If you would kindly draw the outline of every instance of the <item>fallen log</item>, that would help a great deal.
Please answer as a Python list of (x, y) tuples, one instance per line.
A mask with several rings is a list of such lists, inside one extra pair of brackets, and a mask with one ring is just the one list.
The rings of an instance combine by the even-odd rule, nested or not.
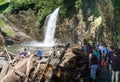
[(47, 64), (40, 64), (40, 71), (41, 69), (39, 80), (38, 82), (41, 82), (42, 79), (44, 74), (47, 67)]
[(10, 66), (9, 66), (16, 74), (23, 78), (27, 77), (26, 76), (25, 74), (17, 70)]
[(70, 45), (70, 43), (68, 43), (64, 48), (64, 49), (61, 54), (59, 58), (59, 62), (58, 65), (63, 61), (63, 58), (66, 51)]
[(2, 67), (0, 74), (0, 82), (1, 80), (6, 74), (8, 70), (8, 63), (4, 61), (3, 63), (3, 61), (1, 62), (0, 63)]
[(8, 52), (7, 48), (4, 46), (5, 51), (8, 57), (8, 60), (11, 61), (12, 60), (9, 53)]
[(20, 59), (17, 55), (15, 58), (14, 56), (14, 59), (10, 62), (13, 66), (17, 63), (18, 63)]
[[(16, 74), (17, 73), (13, 70), (9, 71), (5, 76), (5, 77), (2, 78), (1, 82), (19, 82), (20, 80), (20, 76)], [(25, 74), (26, 72), (26, 70), (27, 66), (26, 68), (27, 64), (29, 58), (26, 58), (21, 60), (12, 68), (16, 69), (16, 70), (21, 72)]]
[(39, 62), (36, 69), (33, 74), (32, 77), (32, 82), (34, 82), (36, 75), (38, 74), (40, 70), (40, 66), (41, 62)]
[(48, 65), (45, 75), (45, 82), (47, 82), (51, 81), (51, 79), (53, 75), (53, 69), (52, 65)]
[(40, 69), (42, 70), (41, 73), (39, 80), (39, 82), (41, 82), (41, 81), (43, 77), (43, 75), (44, 75), (48, 65), (49, 65), (50, 62), (53, 56), (53, 53), (52, 53), (49, 58), (47, 63), (45, 65), (44, 63), (40, 65)]
[(0, 52), (0, 57), (6, 57), (5, 52)]
[(31, 68), (32, 70), (33, 64), (33, 58), (34, 54), (32, 55), (31, 55), (27, 63), (26, 75), (25, 82), (28, 82), (29, 75), (30, 73)]
[[(13, 60), (15, 56), (16, 58), (16, 55), (10, 52), (9, 53), (5, 47), (6, 50), (5, 50), (1, 52), (0, 53), (0, 57), (5, 57), (9, 60), (12, 61), (12, 58)], [(8, 55), (9, 55), (9, 56), (8, 57)], [(11, 59), (8, 59), (9, 58)]]
[(77, 48), (73, 48), (72, 51), (75, 55), (79, 55), (83, 57), (85, 56), (85, 52), (81, 49)]

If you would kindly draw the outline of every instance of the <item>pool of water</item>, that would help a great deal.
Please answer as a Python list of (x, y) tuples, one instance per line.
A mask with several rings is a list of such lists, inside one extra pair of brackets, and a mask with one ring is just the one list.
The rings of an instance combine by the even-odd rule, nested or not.
[[(41, 50), (45, 56), (46, 55), (50, 53), (49, 52), (53, 49), (49, 47), (36, 47), (28, 46), (14, 45), (8, 45), (10, 46), (6, 46), (7, 50), (12, 53), (17, 55), (24, 51), (25, 48), (32, 53), (37, 53), (37, 50)], [(0, 53), (1, 52), (5, 49), (1, 47), (0, 49)]]
[[(8, 45), (10, 46), (6, 46), (7, 50), (12, 53), (15, 54), (21, 53), (20, 52), (20, 48), (21, 50), (22, 46), (14, 45)], [(2, 46), (0, 49), (0, 52), (4, 51), (4, 48)]]

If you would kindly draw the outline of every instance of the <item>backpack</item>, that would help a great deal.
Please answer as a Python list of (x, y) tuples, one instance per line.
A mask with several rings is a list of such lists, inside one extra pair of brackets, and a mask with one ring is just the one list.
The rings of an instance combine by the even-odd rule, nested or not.
[(105, 58), (107, 54), (109, 54), (110, 51), (106, 48), (105, 47), (102, 51), (102, 53), (104, 53)]
[(94, 64), (98, 64), (98, 60), (96, 56), (94, 55), (92, 55), (92, 58), (91, 63)]

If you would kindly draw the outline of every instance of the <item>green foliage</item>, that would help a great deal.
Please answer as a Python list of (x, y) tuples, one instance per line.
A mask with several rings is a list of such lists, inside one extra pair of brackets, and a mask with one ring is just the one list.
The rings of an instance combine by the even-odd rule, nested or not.
[(6, 0), (0, 0), (0, 13), (2, 13), (6, 10), (9, 5), (9, 2)]
[(15, 32), (14, 34), (13, 30), (10, 29), (5, 22), (1, 19), (0, 20), (0, 25), (2, 26), (1, 30), (5, 32), (8, 36), (13, 37), (15, 36)]
[(117, 23), (116, 26), (116, 31), (115, 40), (119, 42), (120, 42), (120, 0), (114, 0), (113, 3), (114, 3), (115, 11), (115, 22)]
[(45, 17), (49, 14), (53, 12), (56, 8), (61, 6), (62, 2), (62, 0), (40, 0), (36, 1), (35, 9), (38, 11), (38, 21), (41, 23), (39, 24), (38, 23), (37, 21), (37, 25), (40, 25), (41, 25), (42, 21), (43, 19), (44, 21), (44, 17)]
[(36, 5), (36, 9), (38, 9), (38, 21), (41, 22), (44, 17), (53, 11), (53, 8), (49, 7), (52, 5), (46, 4), (43, 2), (44, 3), (40, 2), (38, 2), (42, 4)]
[(120, 41), (120, 15), (117, 19), (117, 23), (116, 30), (116, 34), (115, 39), (118, 41)]
[(82, 1), (81, 0), (77, 0), (75, 3), (75, 8), (79, 11), (82, 7)]
[(45, 17), (49, 14), (53, 12), (56, 8), (60, 7), (60, 14), (61, 16), (72, 17), (72, 15), (77, 11), (75, 10), (79, 10), (79, 6), (81, 9), (82, 2), (81, 4), (81, 0), (11, 0), (10, 5), (12, 9), (11, 8), (12, 12), (18, 13), (16, 12), (19, 12), (21, 10), (28, 10), (30, 8), (36, 11), (36, 13), (38, 17), (38, 21), (36, 21), (36, 26), (39, 27), (41, 26), (43, 22)]
[(12, 12), (18, 13), (16, 12), (19, 12), (21, 10), (28, 10), (30, 8), (36, 11), (36, 13), (38, 17), (37, 20), (39, 21), (36, 21), (36, 26), (39, 27), (41, 26), (43, 22), (45, 17), (49, 14), (53, 12), (56, 8), (60, 7), (60, 15), (64, 17), (64, 16), (67, 17), (73, 17), (71, 16), (77, 12), (75, 11), (79, 11), (83, 5), (84, 0), (11, 0), (10, 5), (12, 9), (11, 8)]
[(7, 0), (0, 0), (0, 6), (8, 2), (7, 1)]
[(118, 8), (120, 8), (120, 0), (114, 0), (113, 2), (115, 7)]
[(11, 30), (7, 29), (9, 30), (4, 30), (4, 31), (7, 35), (11, 37), (15, 37), (15, 33)]
[(30, 5), (34, 3), (34, 0), (11, 0), (10, 5), (12, 7), (12, 11), (13, 11), (26, 10), (30, 8), (32, 6)]
[(75, 4), (76, 0), (64, 0), (63, 5), (64, 9), (63, 7), (63, 12), (65, 12), (64, 16), (65, 14), (65, 16), (70, 18), (70, 17), (74, 16), (72, 15), (76, 13)]
[(60, 14), (60, 15), (65, 16), (66, 16), (66, 14), (67, 10), (64, 6), (63, 4), (60, 8), (60, 12), (59, 10)]
[(11, 4), (10, 4), (12, 8), (12, 11), (19, 12), (21, 10), (28, 10), (30, 8), (36, 11), (36, 12), (38, 16), (38, 18), (37, 25), (41, 25), (42, 22), (45, 16), (46, 16), (52, 12), (54, 12), (52, 11), (58, 7), (60, 7), (63, 1), (64, 0), (11, 0)]
[(3, 20), (1, 18), (0, 21), (0, 25), (5, 26), (3, 27), (7, 26)]

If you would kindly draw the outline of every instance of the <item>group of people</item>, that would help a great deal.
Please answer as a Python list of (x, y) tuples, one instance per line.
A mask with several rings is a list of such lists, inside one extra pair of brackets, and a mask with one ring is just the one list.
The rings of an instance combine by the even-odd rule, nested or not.
[(112, 47), (114, 46), (109, 46), (109, 49), (106, 45), (96, 44), (93, 46), (92, 46), (88, 43), (84, 43), (86, 44), (82, 47), (83, 49), (86, 53), (87, 55), (88, 53), (89, 60), (90, 76), (93, 82), (95, 82), (97, 78), (97, 71), (99, 67), (106, 68), (108, 68), (109, 72), (109, 77), (111, 78), (111, 82), (120, 82), (117, 80), (119, 80), (120, 64), (120, 49), (116, 48)]
[[(24, 50), (20, 52), (19, 57), (21, 59), (27, 56), (28, 55), (30, 55), (30, 51), (26, 48), (24, 48)], [(39, 49), (38, 48), (37, 55), (40, 60), (42, 57), (42, 51)]]

